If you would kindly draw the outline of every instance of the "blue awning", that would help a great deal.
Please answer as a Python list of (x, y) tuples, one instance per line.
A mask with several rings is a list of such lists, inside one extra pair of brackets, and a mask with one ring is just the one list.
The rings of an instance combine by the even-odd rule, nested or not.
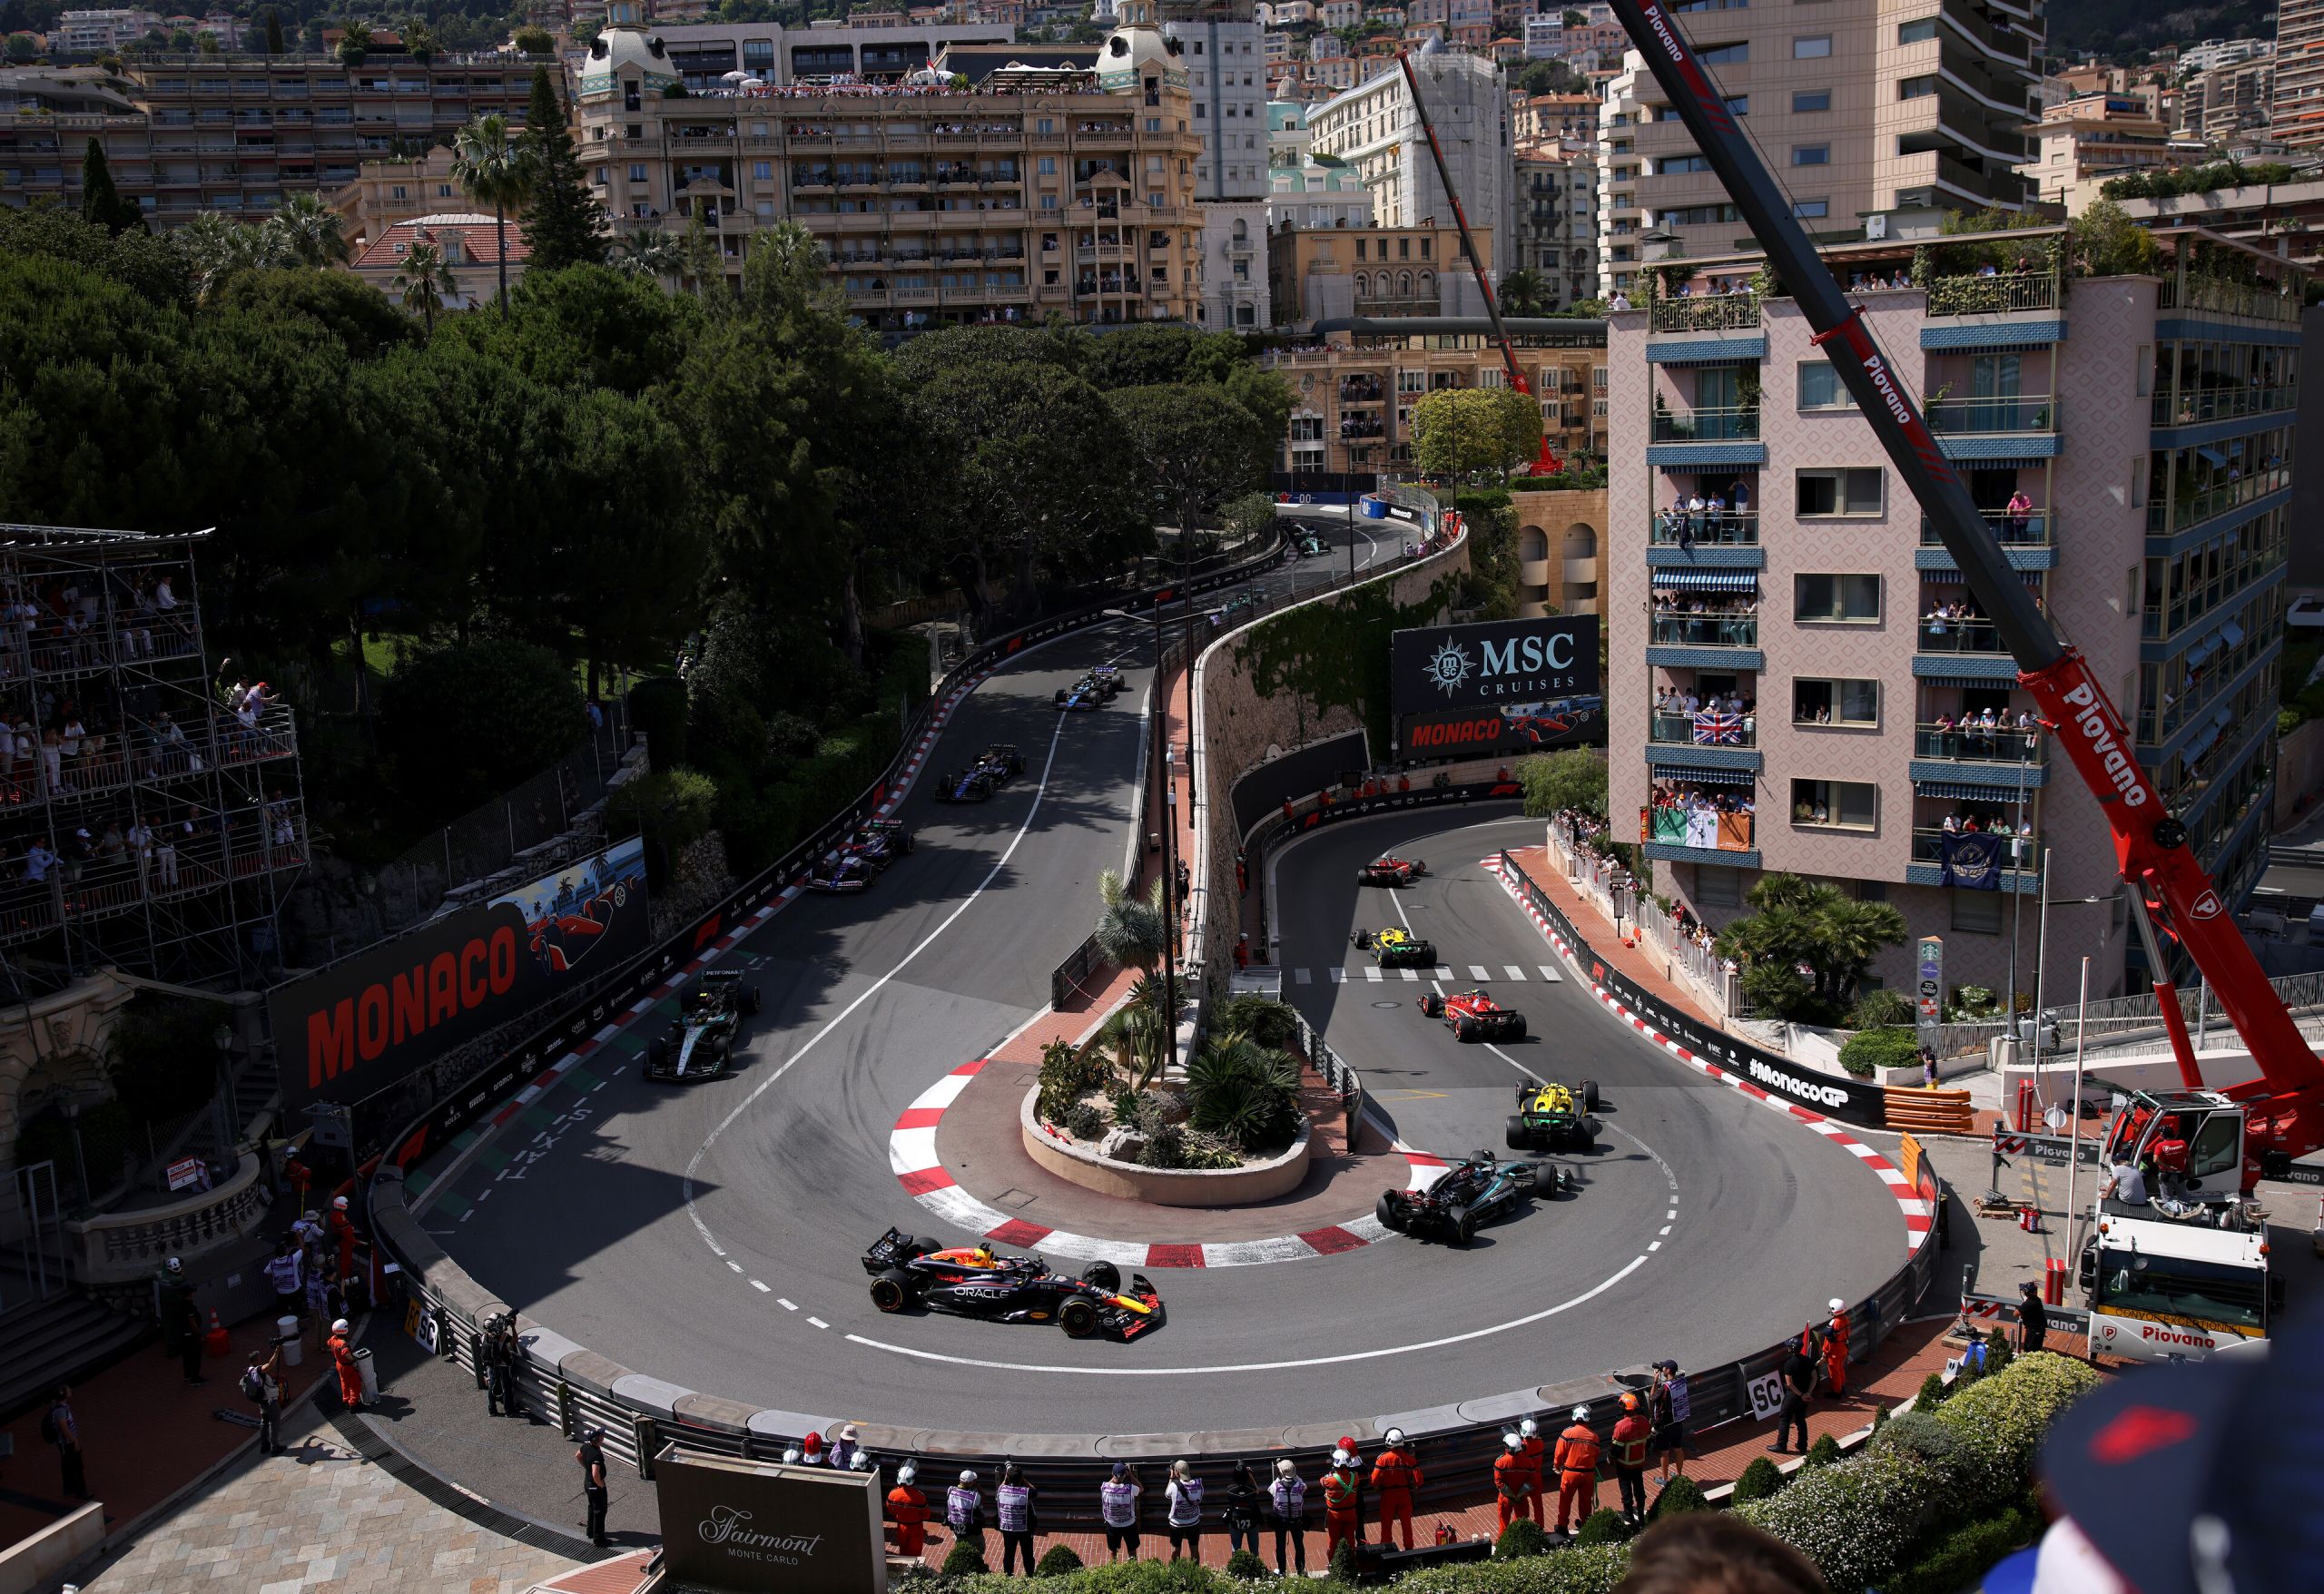
[(1653, 778), (1657, 783), (1687, 782), (1750, 786), (1756, 783), (1756, 776), (1752, 772), (1712, 767), (1659, 764), (1653, 768)]
[(1749, 592), (1758, 589), (1758, 574), (1753, 570), (1675, 570), (1668, 568), (1655, 568), (1651, 574), (1651, 586), (1661, 589)]
[[(1998, 773), (1995, 783), (1974, 783), (1942, 781), (1915, 781), (1915, 792), (1917, 796), (1956, 801), (2016, 802), (2018, 777), (2014, 773)], [(2024, 789), (2029, 798), (2040, 788), (2029, 784)]]
[(2197, 447), (2196, 452), (2200, 458), (2217, 467), (2225, 467), (2228, 462), (2225, 454), (2220, 450), (2208, 445)]

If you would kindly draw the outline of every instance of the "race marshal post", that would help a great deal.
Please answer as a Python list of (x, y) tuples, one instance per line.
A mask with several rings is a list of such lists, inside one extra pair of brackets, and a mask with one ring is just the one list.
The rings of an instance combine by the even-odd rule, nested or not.
[(661, 1571), (650, 1588), (669, 1594), (698, 1589), (709, 1594), (886, 1594), (886, 1574), (879, 1471), (842, 1471), (683, 1454), (667, 1445), (655, 1459), (655, 1479), (663, 1543)]

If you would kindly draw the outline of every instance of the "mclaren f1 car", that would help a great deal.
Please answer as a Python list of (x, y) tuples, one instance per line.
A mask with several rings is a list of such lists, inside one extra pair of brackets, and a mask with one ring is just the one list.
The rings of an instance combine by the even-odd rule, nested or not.
[(1439, 1237), (1465, 1247), (1479, 1226), (1521, 1211), (1537, 1194), (1554, 1195), (1573, 1190), (1576, 1181), (1571, 1171), (1530, 1161), (1500, 1161), (1492, 1151), (1479, 1150), (1450, 1167), (1434, 1184), (1424, 1189), (1390, 1189), (1375, 1203), (1375, 1216), (1388, 1229), (1419, 1237)]
[(1460, 1042), (1521, 1039), (1526, 1034), (1526, 1021), (1521, 1013), (1502, 1007), (1481, 989), (1444, 995), (1429, 992), (1417, 999), (1423, 1015), (1443, 1020)]
[(1437, 960), (1435, 949), (1431, 941), (1413, 936), (1409, 931), (1398, 927), (1389, 927), (1375, 930), (1357, 930), (1351, 940), (1357, 950), (1370, 952), (1380, 968), (1433, 967)]
[(1055, 1273), (1038, 1256), (1002, 1255), (983, 1243), (972, 1247), (942, 1248), (937, 1241), (915, 1237), (891, 1227), (862, 1255), (872, 1302), (881, 1313), (899, 1313), (916, 1304), (930, 1311), (1008, 1323), (1053, 1323), (1074, 1339), (1102, 1335), (1128, 1342), (1160, 1324), (1164, 1309), (1157, 1291), (1145, 1275), (1134, 1273), (1126, 1290), (1118, 1269), (1112, 1262), (1094, 1261), (1077, 1276)]
[(760, 1011), (759, 988), (745, 983), (740, 969), (713, 969), (703, 973), (666, 1034), (649, 1041), (643, 1064), (644, 1077), (652, 1080), (694, 1083), (717, 1077), (727, 1069), (745, 1017)]

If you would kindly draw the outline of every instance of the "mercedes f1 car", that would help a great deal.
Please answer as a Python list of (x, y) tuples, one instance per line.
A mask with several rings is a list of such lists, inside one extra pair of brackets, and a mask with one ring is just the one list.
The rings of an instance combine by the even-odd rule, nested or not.
[(1394, 887), (1404, 885), (1429, 873), (1423, 861), (1383, 855), (1364, 866), (1359, 871), (1359, 884)]
[(935, 796), (940, 802), (984, 802), (1024, 770), (1024, 759), (1014, 745), (994, 744), (987, 748), (967, 770), (942, 777)]
[(1419, 1006), (1425, 1016), (1443, 1020), (1461, 1042), (1523, 1038), (1527, 1029), (1522, 1014), (1501, 1007), (1482, 989), (1440, 995), (1432, 992), (1419, 997)]
[(1304, 535), (1297, 539), (1296, 546), (1299, 557), (1317, 557), (1325, 556), (1329, 550), (1320, 538), (1313, 535)]
[(1596, 1082), (1586, 1079), (1573, 1086), (1530, 1080), (1514, 1087), (1517, 1112), (1505, 1122), (1505, 1141), (1511, 1149), (1540, 1150), (1561, 1147), (1586, 1149), (1595, 1144), (1601, 1125), (1589, 1111), (1600, 1104)]
[(1380, 968), (1432, 967), (1438, 961), (1433, 942), (1414, 937), (1403, 928), (1388, 927), (1375, 931), (1357, 930), (1352, 938), (1353, 945), (1360, 951), (1369, 951)]
[(873, 1303), (882, 1314), (901, 1312), (916, 1303), (931, 1311), (1008, 1323), (1052, 1322), (1076, 1339), (1102, 1334), (1127, 1342), (1158, 1325), (1164, 1314), (1159, 1294), (1145, 1275), (1134, 1273), (1125, 1292), (1118, 1268), (1106, 1261), (1092, 1262), (1078, 1277), (1055, 1273), (1037, 1256), (1000, 1255), (989, 1245), (949, 1249), (891, 1227), (862, 1256)]
[(1478, 1226), (1522, 1210), (1535, 1194), (1571, 1192), (1577, 1183), (1571, 1171), (1527, 1161), (1500, 1162), (1491, 1151), (1479, 1150), (1450, 1167), (1430, 1188), (1415, 1190), (1390, 1189), (1378, 1197), (1374, 1215), (1388, 1229), (1419, 1237), (1438, 1236), (1457, 1245), (1467, 1246)]
[(744, 1018), (760, 1011), (759, 988), (745, 984), (740, 969), (715, 969), (704, 972), (666, 1034), (649, 1041), (643, 1066), (645, 1079), (690, 1083), (714, 1077), (726, 1070)]

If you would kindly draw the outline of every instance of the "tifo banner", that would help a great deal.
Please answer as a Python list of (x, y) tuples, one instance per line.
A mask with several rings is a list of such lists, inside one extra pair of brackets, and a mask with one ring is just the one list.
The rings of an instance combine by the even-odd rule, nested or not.
[(1592, 615), (1421, 627), (1394, 633), (1391, 641), (1391, 708), (1397, 719), (1480, 706), (1547, 709), (1551, 704), (1580, 699), (1596, 702), (1600, 690), (1598, 618)]
[(1561, 746), (1605, 743), (1604, 699), (1592, 694), (1521, 704), (1484, 704), (1463, 709), (1443, 709), (1403, 715), (1398, 723), (1401, 756), (1407, 759), (1451, 756), (1470, 757), (1526, 753)]
[(1966, 832), (1942, 837), (1941, 884), (1947, 887), (1992, 890), (2000, 889), (2004, 839), (1993, 832)]
[(481, 903), (438, 918), (413, 931), (269, 994), (270, 1014), (278, 1050), (287, 1114), (319, 1099), (347, 1105), (372, 1094), (442, 1052), (557, 997), (559, 989), (618, 968), (646, 950), (649, 930), (642, 842), (634, 837)]

